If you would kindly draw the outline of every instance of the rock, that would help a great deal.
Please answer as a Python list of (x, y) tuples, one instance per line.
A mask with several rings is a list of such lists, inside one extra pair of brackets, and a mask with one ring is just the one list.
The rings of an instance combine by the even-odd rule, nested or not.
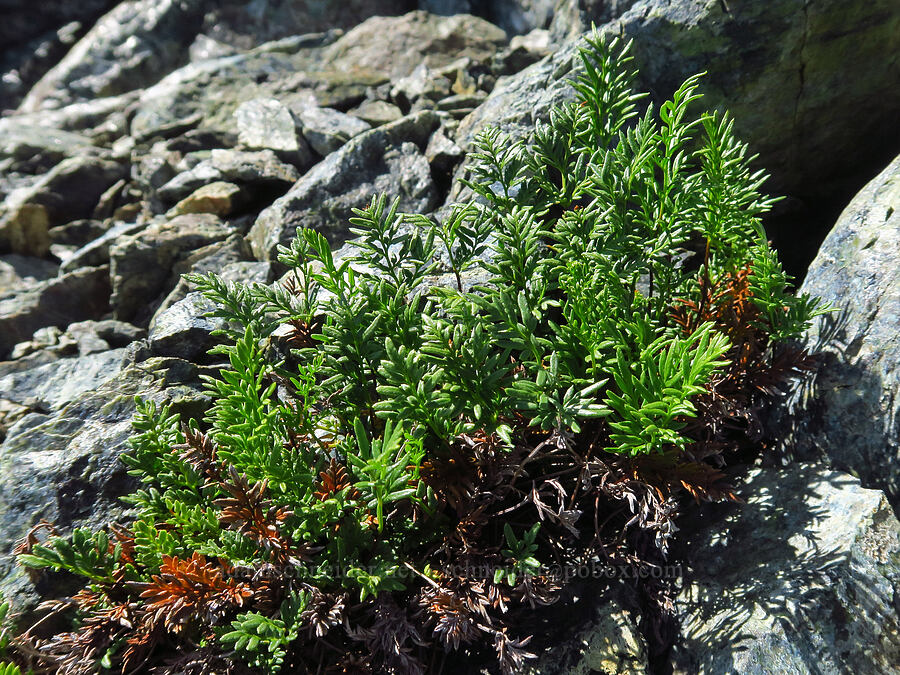
[(202, 129), (237, 132), (234, 111), (244, 102), (261, 98), (274, 99), (295, 111), (313, 105), (345, 111), (364, 102), (369, 89), (408, 75), (421, 63), (434, 70), (466, 56), (474, 63), (486, 63), (506, 41), (504, 32), (479, 18), (469, 16), (439, 17), (420, 12), (413, 12), (399, 17), (372, 17), (329, 45), (320, 38), (307, 40), (299, 39), (284, 49), (264, 45), (246, 53), (189, 64), (173, 72), (142, 93), (131, 120), (131, 134), (137, 138), (148, 140), (159, 136), (164, 130), (187, 120)]
[[(128, 512), (118, 498), (133, 491), (136, 483), (126, 475), (126, 467), (119, 459), (132, 432), (135, 395), (158, 402), (172, 401), (174, 409), (199, 414), (208, 404), (200, 393), (196, 367), (176, 359), (150, 359), (138, 365), (127, 364), (132, 351), (126, 350), (124, 367), (116, 365), (97, 377), (104, 382), (92, 391), (83, 393), (53, 412), (27, 414), (10, 428), (0, 448), (0, 592), (20, 610), (29, 611), (41, 598), (56, 597), (66, 593), (58, 577), (43, 577), (37, 586), (29, 580), (23, 569), (15, 567), (10, 553), (16, 541), (42, 518), (52, 521), (63, 532), (70, 532), (73, 527), (99, 528)], [(104, 356), (98, 354), (85, 358), (93, 361)]]
[(462, 57), (467, 57), (474, 62), (487, 62), (506, 42), (506, 34), (496, 26), (472, 15), (438, 16), (415, 10), (401, 17), (373, 17), (350, 31), (340, 39), (323, 50), (323, 60), (336, 70), (354, 68), (363, 63), (370, 70), (386, 73), (394, 80), (407, 76), (421, 63), (431, 70), (437, 70)]
[(292, 107), (300, 109), (313, 105), (341, 110), (347, 110), (361, 103), (370, 91), (390, 83), (386, 73), (373, 70), (364, 65), (345, 66), (346, 69), (337, 69), (321, 63), (314, 69), (296, 74), (280, 86), (282, 91), (302, 90), (302, 94), (293, 97)]
[(194, 62), (208, 60), (221, 57), (234, 55), (238, 51), (232, 46), (216, 40), (204, 34), (199, 34), (194, 40), (190, 46), (189, 51), (189, 61)]
[[(569, 45), (516, 75), (499, 80), (496, 87), (484, 102), (460, 122), (454, 141), (467, 153), (474, 149), (474, 141), (478, 133), (488, 127), (496, 127), (514, 139), (529, 137), (538, 121), (546, 121), (552, 108), (576, 97), (568, 81), (572, 75), (573, 59), (577, 51), (576, 45)], [(465, 192), (459, 180), (465, 173), (470, 162), (466, 160), (457, 170), (448, 202), (459, 201)]]
[(564, 0), (558, 3), (549, 23), (549, 27), (553, 41), (557, 43), (561, 43), (581, 35), (591, 29), (593, 24), (599, 26), (618, 18), (634, 6), (639, 4), (646, 8), (658, 3), (651, 2), (647, 3), (640, 0)]
[(450, 14), (471, 13), (484, 18), (500, 27), (510, 34), (526, 33), (534, 29), (546, 29), (555, 13), (565, 11), (568, 5), (599, 4), (622, 4), (622, 0), (419, 0), (420, 9), (443, 15)]
[(83, 267), (103, 265), (110, 261), (109, 249), (119, 239), (135, 233), (147, 227), (146, 223), (128, 222), (115, 225), (103, 234), (72, 253), (59, 267), (60, 273), (68, 273)]
[(58, 346), (61, 338), (63, 334), (61, 330), (55, 326), (47, 326), (36, 330), (30, 341), (18, 343), (12, 350), (10, 358), (13, 360), (17, 360), (28, 354), (45, 348)]
[(524, 35), (517, 35), (512, 38), (508, 47), (496, 56), (494, 70), (503, 75), (510, 75), (520, 71), (547, 56), (553, 52), (550, 31), (543, 29), (535, 29)]
[[(235, 233), (223, 241), (213, 243), (196, 250), (174, 264), (168, 286), (174, 286), (156, 310), (149, 324), (152, 330), (159, 315), (164, 312), (172, 305), (186, 297), (195, 288), (182, 275), (189, 273), (205, 273), (214, 272), (221, 275), (226, 267), (233, 265), (242, 265), (253, 258), (248, 245), (241, 234)], [(253, 264), (268, 265), (268, 263), (248, 263)]]
[(71, 324), (66, 331), (65, 335), (76, 342), (79, 354), (83, 356), (96, 352), (124, 347), (146, 336), (146, 330), (128, 323), (109, 319), (100, 321), (84, 321)]
[(83, 155), (96, 153), (99, 149), (85, 136), (71, 132), (26, 124), (16, 122), (16, 117), (4, 119), (0, 127), (0, 163), (5, 159), (11, 160), (6, 169), (7, 171), (34, 174), (44, 173), (64, 159)]
[[(593, 675), (597, 673), (624, 675), (647, 675), (652, 672), (648, 660), (648, 653), (645, 640), (636, 627), (639, 616), (633, 591), (629, 592), (620, 585), (616, 585), (599, 596), (587, 589), (586, 604), (590, 605), (589, 616), (585, 622), (576, 619), (581, 610), (567, 599), (565, 616), (560, 617), (566, 629), (561, 640), (539, 655), (539, 659), (527, 666), (524, 671), (527, 675)], [(562, 613), (562, 608), (555, 608), (557, 612)]]
[(415, 4), (407, 0), (350, 0), (340, 3), (322, 2), (318, 0), (296, 0), (288, 3), (277, 0), (262, 0), (250, 5), (243, 0), (215, 2), (205, 16), (204, 30), (214, 39), (246, 50), (261, 43), (291, 36), (337, 28), (349, 28), (373, 16), (386, 16), (400, 14), (409, 10)]
[(148, 139), (160, 136), (165, 129), (184, 120), (191, 120), (193, 126), (201, 125), (201, 129), (238, 135), (237, 124), (234, 113), (243, 102), (261, 98), (276, 98), (287, 106), (295, 102), (305, 105), (317, 99), (312, 89), (318, 87), (318, 96), (346, 98), (348, 89), (353, 97), (364, 98), (366, 87), (373, 78), (360, 75), (358, 67), (349, 75), (345, 73), (339, 78), (321, 74), (309, 75), (305, 71), (315, 69), (317, 62), (308, 48), (294, 54), (255, 50), (248, 53), (191, 64), (173, 72), (141, 95), (131, 122), (130, 133), (137, 138)]
[(31, 86), (64, 55), (91, 24), (114, 4), (114, 0), (90, 0), (80, 3), (49, 0), (41, 3), (40, 11), (36, 12), (33, 4), (19, 0), (6, 0), (3, 4), (4, 23), (0, 29), (0, 44), (4, 45), (0, 58), (0, 111), (15, 108)]
[[(585, 0), (564, 0), (560, 2), (553, 0), (492, 0), (490, 4), (490, 10), (487, 17), (510, 34), (523, 34), (535, 29), (547, 28), (556, 11), (559, 5), (572, 4), (583, 4)], [(602, 4), (595, 0), (586, 0), (591, 4)], [(611, 0), (614, 4), (618, 0)]]
[(226, 323), (223, 319), (206, 317), (205, 314), (215, 309), (214, 303), (203, 296), (200, 292), (194, 291), (156, 315), (149, 336), (150, 349), (157, 355), (174, 356), (190, 360), (196, 359), (220, 341), (215, 339), (211, 334), (214, 330), (224, 328)]
[(101, 195), (114, 183), (124, 175), (125, 169), (118, 163), (91, 157), (73, 157), (60, 163), (29, 188), (19, 190), (8, 196), (4, 203), (4, 212), (0, 219), (0, 249), (40, 257), (46, 254), (50, 246), (49, 228), (74, 220), (90, 217)]
[(130, 324), (113, 320), (90, 320), (71, 323), (64, 333), (54, 325), (37, 330), (29, 341), (21, 342), (14, 347), (11, 353), (12, 362), (0, 363), (0, 380), (11, 374), (32, 370), (63, 357), (75, 355), (84, 356), (126, 346), (145, 335), (146, 331)]
[(303, 135), (313, 149), (320, 155), (324, 157), (343, 146), (349, 139), (371, 128), (370, 124), (356, 117), (331, 109), (311, 106), (303, 109), (297, 115)]
[(167, 213), (167, 217), (173, 218), (181, 215), (207, 213), (223, 217), (231, 215), (237, 212), (249, 202), (249, 196), (245, 190), (238, 185), (222, 181), (216, 181), (199, 188), (177, 204)]
[(0, 256), (0, 297), (2, 297), (17, 287), (28, 285), (54, 277), (58, 271), (58, 266), (51, 262), (38, 258), (30, 258), (15, 254)]
[(29, 203), (21, 199), (6, 207), (10, 209), (0, 217), (0, 251), (11, 251), (39, 257), (48, 254), (50, 247), (50, 241), (48, 232), (50, 225), (49, 216), (44, 205)]
[(5, 399), (47, 412), (58, 409), (65, 404), (74, 400), (84, 393), (92, 390), (118, 373), (122, 366), (126, 349), (121, 348), (83, 356), (76, 358), (68, 358), (0, 378), (0, 388), (4, 393)]
[(33, 87), (20, 106), (21, 112), (31, 112), (44, 108), (58, 108), (73, 102), (120, 94), (151, 85), (167, 73), (187, 60), (189, 46), (200, 27), (204, 2), (200, 0), (129, 0), (119, 4), (99, 21), (71, 51)]
[(172, 203), (184, 198), (195, 190), (211, 182), (224, 180), (240, 184), (262, 186), (283, 191), (299, 179), (300, 174), (296, 168), (279, 160), (275, 153), (270, 150), (252, 152), (216, 149), (212, 151), (208, 159), (202, 160), (190, 169), (179, 174), (163, 185), (157, 191), (158, 196), (164, 201)]
[(42, 110), (31, 113), (18, 113), (0, 119), (0, 133), (15, 125), (44, 128), (79, 133), (96, 143), (111, 143), (127, 131), (125, 110), (137, 97), (137, 93), (128, 93), (117, 96), (99, 98), (72, 104), (53, 110)]
[(310, 227), (322, 232), (335, 244), (349, 236), (347, 219), (352, 215), (352, 209), (364, 206), (373, 196), (383, 192), (400, 199), (400, 210), (414, 212), (428, 212), (434, 205), (437, 197), (427, 161), (420, 151), (438, 122), (438, 116), (430, 112), (421, 112), (359, 135), (314, 167), (292, 187), (289, 192), (260, 214), (247, 238), (258, 260), (277, 260), (277, 246), (290, 244), (298, 227)]
[(4, 20), (0, 28), (0, 41), (6, 49), (25, 44), (50, 31), (55, 31), (65, 25), (75, 21), (89, 24), (95, 20), (105, 11), (114, 4), (114, 0), (87, 0), (77, 3), (73, 3), (66, 0), (42, 0), (39, 11), (35, 11), (34, 5), (23, 0), (5, 0), (3, 4)]
[(112, 217), (121, 201), (123, 197), (127, 183), (126, 179), (120, 179), (106, 190), (99, 199), (92, 214), (93, 218), (101, 221)]
[[(150, 347), (154, 354), (195, 360), (221, 341), (218, 337), (210, 335), (213, 331), (226, 327), (226, 322), (218, 317), (210, 317), (204, 316), (217, 307), (197, 291), (191, 291), (184, 297), (165, 309), (157, 313), (151, 325), (149, 340)], [(271, 279), (271, 263), (239, 262), (227, 265), (215, 271), (226, 281), (245, 283), (268, 283)]]
[(215, 149), (210, 153), (209, 165), (221, 174), (224, 179), (240, 183), (255, 184), (272, 184), (285, 185), (294, 183), (301, 176), (296, 168), (279, 160), (275, 153), (265, 150), (254, 152), (243, 152), (235, 150), (227, 150)]
[(0, 398), (0, 444), (6, 437), (9, 429), (12, 425), (31, 411), (30, 407)]
[(464, 154), (463, 150), (452, 140), (448, 137), (442, 127), (432, 135), (425, 152), (425, 156), (435, 172), (439, 174), (444, 174), (450, 171), (463, 158)]
[(206, 185), (217, 181), (221, 181), (226, 177), (208, 161), (202, 161), (195, 166), (176, 175), (166, 182), (159, 186), (155, 193), (162, 201), (168, 204), (175, 203), (186, 198), (196, 190)]
[(315, 162), (309, 146), (298, 128), (297, 121), (289, 108), (278, 100), (270, 99), (254, 99), (241, 104), (234, 113), (238, 131), (238, 139), (242, 146), (250, 150), (263, 149), (273, 150), (299, 167), (307, 168)]
[(391, 97), (402, 109), (410, 110), (415, 104), (425, 101), (435, 101), (450, 94), (452, 84), (449, 79), (432, 72), (425, 64), (421, 64), (410, 74), (395, 81), (390, 93)]
[(486, 96), (483, 92), (478, 92), (473, 94), (459, 94), (447, 97), (442, 99), (437, 102), (437, 109), (449, 113), (456, 118), (461, 118), (469, 114), (485, 100)]
[(393, 122), (399, 119), (403, 116), (402, 111), (396, 106), (385, 101), (375, 100), (365, 101), (349, 113), (374, 127)]
[(94, 219), (81, 219), (57, 226), (49, 230), (50, 243), (68, 246), (82, 247), (105, 234), (109, 229), (107, 223)]
[(418, 0), (419, 9), (438, 15), (449, 15), (469, 13), (473, 13), (472, 0)]
[(234, 231), (212, 214), (191, 214), (152, 224), (137, 234), (120, 238), (110, 247), (112, 295), (111, 301), (116, 319), (142, 324), (152, 316), (155, 301), (161, 293), (167, 290), (166, 286), (172, 267), (179, 258), (200, 247), (226, 238)]
[(64, 327), (76, 321), (101, 317), (107, 311), (110, 290), (108, 267), (91, 267), (76, 270), (67, 274), (39, 282), (20, 291), (0, 298), (0, 360), (17, 343), (30, 338), (37, 329), (48, 326)]
[(167, 150), (185, 154), (192, 152), (222, 148), (233, 148), (237, 143), (237, 135), (227, 132), (204, 129), (192, 129), (176, 137), (166, 141), (165, 146)]
[(160, 188), (175, 177), (177, 171), (175, 167), (180, 158), (180, 154), (166, 149), (166, 143), (158, 142), (148, 149), (135, 147), (132, 152), (131, 178), (142, 194), (149, 198), (152, 207), (157, 207), (153, 200)]
[(900, 659), (900, 619), (896, 599), (900, 584), (900, 525), (881, 491), (862, 489), (856, 479), (812, 464), (794, 463), (783, 469), (752, 469), (739, 493), (748, 499), (746, 504), (706, 504), (680, 522), (679, 545), (687, 564), (682, 591), (676, 602), (682, 631), (674, 646), (675, 673), (740, 673), (750, 675), (773, 673), (891, 673)]
[(865, 485), (884, 489), (895, 504), (900, 504), (900, 402), (900, 274), (895, 259), (900, 246), (900, 156), (860, 192), (846, 208), (823, 243), (800, 289), (830, 303), (838, 312), (819, 318), (806, 335), (807, 345), (825, 356), (813, 380), (798, 392), (790, 436), (785, 431), (785, 445), (805, 456), (813, 453), (829, 457), (836, 466), (860, 476)]

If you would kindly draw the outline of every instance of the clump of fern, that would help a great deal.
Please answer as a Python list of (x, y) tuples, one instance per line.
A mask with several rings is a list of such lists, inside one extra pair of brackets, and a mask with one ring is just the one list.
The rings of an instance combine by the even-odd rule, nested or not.
[[(759, 450), (759, 412), (780, 385), (805, 365), (806, 356), (790, 345), (819, 310), (814, 299), (793, 296), (759, 221), (772, 202), (758, 192), (765, 176), (748, 168), (751, 158), (725, 115), (690, 115), (700, 77), (689, 78), (662, 107), (640, 114), (627, 47), (594, 34), (582, 50), (576, 101), (556, 109), (527, 142), (513, 142), (494, 129), (480, 135), (468, 184), (474, 197), (439, 221), (402, 213), (382, 195), (356, 213), (351, 251), (338, 260), (321, 233), (304, 229), (280, 255), (291, 274), (274, 286), (228, 284), (213, 275), (192, 277), (229, 322), (227, 345), (215, 348), (229, 363), (206, 384), (215, 402), (204, 420), (181, 420), (166, 408), (139, 401), (127, 464), (144, 486), (129, 498), (136, 518), (107, 532), (76, 531), (69, 537), (32, 535), (20, 552), (24, 565), (73, 572), (87, 581), (78, 596), (49, 606), (79, 617), (70, 632), (47, 637), (26, 635), (32, 657), (64, 673), (92, 672), (97, 665), (123, 672), (155, 668), (154, 673), (433, 672), (446, 651), (477, 657), (489, 652), (502, 673), (520, 672), (531, 655), (520, 627), (537, 606), (552, 603), (568, 580), (547, 570), (589, 565), (627, 565), (645, 571), (663, 562), (682, 494), (709, 500), (734, 498), (723, 469), (729, 458)], [(665, 587), (648, 582), (645, 591), (660, 613), (666, 611)]]

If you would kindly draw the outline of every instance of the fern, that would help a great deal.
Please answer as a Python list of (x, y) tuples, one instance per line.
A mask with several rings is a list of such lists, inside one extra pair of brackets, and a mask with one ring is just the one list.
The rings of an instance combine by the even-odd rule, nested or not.
[[(278, 254), (291, 273), (275, 286), (232, 284), (212, 274), (190, 278), (215, 305), (224, 341), (211, 352), (224, 360), (217, 376), (204, 378), (212, 404), (204, 419), (182, 421), (169, 407), (139, 400), (126, 465), (143, 485), (126, 499), (136, 512), (129, 527), (59, 536), (47, 523), (34, 529), (19, 548), (21, 562), (34, 569), (65, 570), (86, 579), (87, 587), (73, 599), (81, 620), (70, 633), (34, 646), (50, 663), (65, 651), (85, 671), (100, 665), (126, 672), (180, 658), (218, 673), (239, 662), (256, 672), (424, 672), (439, 652), (495, 653), (495, 671), (518, 672), (529, 658), (528, 637), (513, 638), (534, 607), (552, 602), (568, 580), (547, 574), (549, 566), (601, 562), (647, 568), (665, 559), (679, 492), (700, 499), (735, 499), (723, 469), (733, 450), (754, 443), (740, 434), (776, 385), (805, 366), (805, 354), (787, 346), (823, 308), (809, 296), (795, 297), (759, 222), (774, 201), (759, 192), (764, 179), (726, 115), (694, 114), (702, 76), (690, 77), (658, 110), (634, 92), (628, 45), (594, 34), (587, 39), (573, 83), (579, 98), (554, 110), (528, 141), (513, 141), (494, 129), (479, 134), (467, 184), (476, 198), (451, 208), (443, 221), (404, 213), (386, 196), (375, 197), (350, 220), (357, 239), (337, 257), (322, 234), (304, 229)], [(670, 604), (663, 583), (636, 575), (659, 608)], [(452, 288), (431, 286), (440, 270), (452, 275)]]

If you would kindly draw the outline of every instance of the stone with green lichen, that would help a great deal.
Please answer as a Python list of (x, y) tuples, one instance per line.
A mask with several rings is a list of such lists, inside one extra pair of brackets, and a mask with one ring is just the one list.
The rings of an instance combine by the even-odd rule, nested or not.
[(890, 673), (900, 659), (900, 617), (895, 600), (900, 589), (900, 524), (882, 492), (862, 488), (857, 479), (816, 464), (795, 463), (784, 469), (752, 469), (737, 492), (747, 503), (706, 505), (682, 520), (679, 548), (687, 562), (677, 610), (682, 632), (675, 645), (675, 673), (712, 675), (728, 672), (756, 675), (772, 673)]
[[(127, 510), (118, 498), (132, 491), (135, 485), (118, 458), (132, 433), (131, 420), (134, 410), (134, 396), (139, 395), (155, 401), (172, 400), (176, 407), (197, 415), (206, 404), (197, 377), (199, 368), (179, 359), (152, 358), (145, 361), (98, 372), (98, 379), (87, 391), (69, 392), (68, 400), (57, 400), (50, 411), (19, 415), (0, 447), (0, 592), (19, 609), (31, 609), (43, 597), (56, 597), (62, 578), (47, 577), (37, 591), (22, 568), (16, 569), (10, 553), (17, 540), (43, 517), (65, 532), (75, 527), (99, 527), (113, 519), (125, 517)], [(68, 361), (76, 375), (86, 359), (106, 358), (103, 353)], [(123, 349), (104, 354), (116, 356), (121, 364)]]

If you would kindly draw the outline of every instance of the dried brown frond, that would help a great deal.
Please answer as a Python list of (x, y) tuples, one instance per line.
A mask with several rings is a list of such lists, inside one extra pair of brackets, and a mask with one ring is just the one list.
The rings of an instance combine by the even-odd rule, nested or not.
[(324, 316), (317, 316), (308, 322), (298, 319), (291, 319), (286, 323), (291, 326), (291, 332), (285, 338), (285, 342), (289, 348), (296, 349), (310, 348), (315, 346), (318, 342), (312, 337), (321, 332)]
[(478, 470), (474, 456), (470, 453), (465, 452), (457, 446), (453, 446), (447, 455), (428, 459), (423, 462), (421, 469), (422, 480), (433, 489), (437, 498), (448, 505), (459, 514), (464, 514), (470, 511), (473, 505), (472, 495), (476, 487)]
[(164, 556), (159, 575), (151, 575), (152, 580), (141, 594), (151, 625), (162, 625), (171, 632), (180, 632), (192, 618), (204, 618), (208, 623), (225, 608), (244, 606), (245, 600), (254, 594), (248, 585), (224, 576), (228, 570), (207, 561), (203, 555), (194, 552), (190, 558), (183, 560), (173, 556)]
[(198, 430), (194, 430), (184, 423), (181, 428), (187, 442), (173, 446), (173, 451), (177, 452), (182, 460), (190, 466), (201, 476), (205, 476), (212, 481), (217, 482), (222, 480), (224, 465), (217, 457), (217, 449), (214, 442), (210, 436)]
[(694, 460), (690, 456), (678, 451), (672, 450), (667, 452), (636, 457), (618, 463), (618, 468), (632, 480), (639, 481), (648, 485), (655, 489), (661, 498), (666, 499), (680, 489), (685, 489), (697, 500), (718, 501), (723, 499), (736, 500), (732, 487), (726, 480), (725, 474), (718, 469), (704, 462)]
[(201, 647), (186, 653), (180, 654), (166, 659), (164, 664), (153, 667), (148, 671), (153, 675), (224, 675), (254, 675), (254, 671), (236, 659), (228, 657), (221, 652), (211, 647)]
[(310, 637), (322, 638), (333, 628), (341, 624), (344, 620), (347, 598), (346, 594), (338, 595), (332, 595), (323, 593), (315, 588), (306, 608), (300, 615), (301, 621), (308, 626)]
[(526, 661), (536, 659), (537, 655), (526, 650), (525, 646), (531, 641), (531, 636), (518, 640), (513, 640), (506, 635), (504, 630), (493, 632), (493, 641), (502, 673), (506, 675), (512, 675), (522, 672)]
[(427, 644), (421, 638), (418, 630), (412, 621), (406, 608), (400, 606), (392, 596), (386, 594), (379, 596), (370, 610), (373, 621), (367, 626), (350, 631), (351, 636), (356, 640), (362, 641), (371, 654), (373, 663), (380, 664), (379, 671), (393, 675), (423, 675), (427, 668), (417, 655), (418, 648)]
[(17, 542), (13, 550), (13, 555), (30, 554), (34, 546), (42, 542), (38, 535), (44, 529), (49, 537), (58, 535), (58, 531), (53, 524), (43, 519), (28, 530), (25, 536)]
[(321, 501), (325, 501), (342, 490), (350, 484), (350, 479), (345, 467), (332, 457), (327, 468), (321, 472), (317, 487), (314, 493), (315, 497)]
[(438, 586), (436, 587), (426, 586), (419, 597), (419, 602), (426, 612), (426, 623), (432, 627), (433, 635), (446, 647), (456, 649), (462, 644), (468, 644), (474, 641), (479, 634), (477, 620), (465, 600), (456, 593), (446, 588)]
[(286, 563), (296, 563), (306, 556), (305, 548), (293, 546), (280, 531), (279, 526), (292, 512), (286, 507), (276, 507), (265, 496), (267, 485), (266, 481), (257, 482), (251, 485), (248, 479), (237, 471), (233, 466), (229, 466), (229, 480), (220, 482), (218, 486), (231, 496), (214, 500), (214, 505), (220, 509), (219, 522), (225, 526), (232, 527), (256, 540), (264, 549), (271, 552), (277, 560)]

